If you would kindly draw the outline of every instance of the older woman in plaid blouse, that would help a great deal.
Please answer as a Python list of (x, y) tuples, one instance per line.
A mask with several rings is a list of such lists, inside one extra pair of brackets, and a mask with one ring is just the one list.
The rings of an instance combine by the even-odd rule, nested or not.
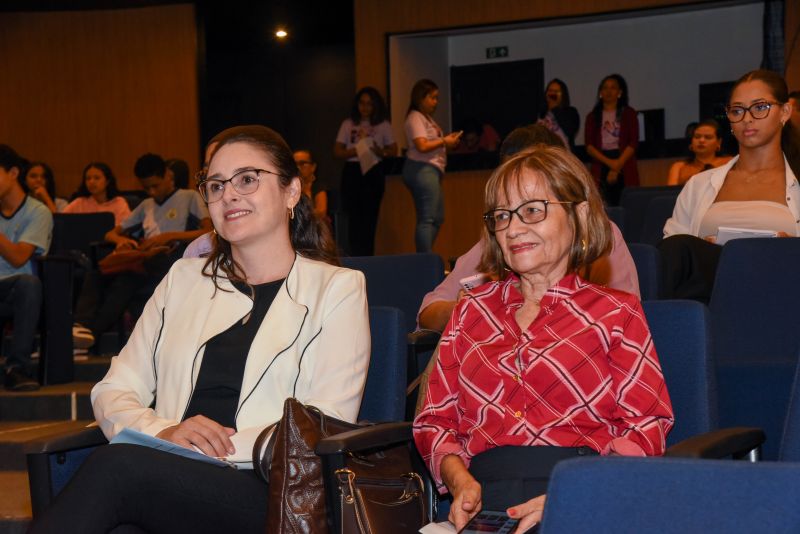
[[(484, 506), (505, 506), (510, 516), (522, 518), (518, 532), (523, 532), (540, 520), (545, 495), (526, 495), (531, 500), (511, 502), (488, 496), (487, 483), (473, 477), (471, 465), (474, 458), (508, 450), (511, 454), (488, 470), (508, 470), (512, 479), (532, 462), (545, 463), (544, 486), (519, 486), (543, 491), (555, 457), (585, 454), (662, 455), (673, 420), (671, 405), (653, 342), (637, 296), (585, 282), (578, 274), (611, 247), (612, 236), (599, 194), (583, 163), (561, 148), (537, 146), (517, 155), (495, 171), (486, 186), (486, 249), (481, 268), (498, 279), (470, 291), (457, 305), (441, 339), (438, 362), (430, 378), (424, 405), (414, 424), (415, 440), (442, 492), (449, 490), (454, 499), (449, 517), (459, 529)], [(496, 493), (513, 494), (514, 482), (503, 480)], [(538, 454), (515, 460), (517, 452)]]

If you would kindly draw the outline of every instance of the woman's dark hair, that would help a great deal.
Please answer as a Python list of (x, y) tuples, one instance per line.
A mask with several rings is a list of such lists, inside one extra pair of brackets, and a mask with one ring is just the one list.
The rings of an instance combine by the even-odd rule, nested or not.
[[(789, 98), (789, 94), (788, 87), (783, 77), (779, 74), (769, 70), (759, 69), (748, 72), (737, 80), (732, 88), (729, 98), (729, 103), (736, 88), (743, 83), (754, 81), (759, 81), (765, 84), (769, 89), (773, 98), (782, 105), (788, 102)], [(781, 132), (781, 147), (789, 162), (793, 169), (800, 163), (800, 149), (797, 145), (800, 140), (800, 133), (793, 128), (791, 121), (787, 121), (784, 125)]]
[(74, 197), (87, 197), (91, 195), (86, 185), (87, 172), (92, 168), (99, 170), (104, 176), (107, 182), (106, 191), (107, 199), (110, 200), (119, 195), (119, 191), (117, 186), (116, 179), (110, 167), (106, 164), (102, 162), (90, 162), (83, 170), (81, 183)]
[(544, 118), (548, 111), (546, 92), (550, 85), (554, 83), (558, 84), (562, 93), (562, 100), (558, 107), (561, 108), (567, 108), (571, 106), (568, 87), (565, 82), (558, 78), (554, 78), (545, 85), (545, 91), (542, 96), (540, 118)]
[(614, 73), (607, 76), (602, 79), (598, 86), (597, 92), (598, 96), (593, 112), (596, 124), (601, 124), (602, 118), (603, 106), (602, 99), (600, 99), (599, 94), (604, 83), (608, 80), (612, 80), (616, 81), (622, 93), (618, 101), (616, 111), (616, 117), (619, 120), (625, 107), (628, 107), (629, 100), (627, 83), (623, 77), (619, 74)]
[(407, 115), (412, 111), (421, 111), (420, 107), (422, 101), (427, 95), (436, 90), (438, 90), (436, 83), (429, 79), (421, 79), (415, 83), (412, 89), (410, 103), (407, 113)]
[[(277, 170), (279, 183), (282, 188), (288, 187), (294, 179), (298, 179), (299, 172), (293, 157), (293, 153), (283, 138), (272, 129), (258, 125), (249, 125), (228, 128), (215, 137), (218, 143), (214, 155), (222, 146), (239, 142), (247, 143), (263, 151)], [(298, 203), (294, 207), (294, 217), (289, 220), (289, 233), (292, 246), (297, 253), (307, 258), (318, 260), (334, 265), (339, 265), (338, 257), (334, 243), (327, 226), (314, 215), (311, 200), (301, 193)], [(221, 289), (216, 279), (221, 273), (230, 280), (246, 282), (246, 274), (232, 256), (231, 244), (216, 232), (213, 236), (213, 248), (204, 265), (203, 274), (210, 277), (217, 288)]]
[(372, 112), (369, 118), (370, 125), (377, 125), (385, 121), (387, 117), (386, 104), (378, 91), (374, 87), (368, 86), (360, 89), (355, 96), (352, 104), (350, 117), (354, 124), (358, 124), (362, 121), (359, 109), (359, 101), (362, 95), (366, 94), (370, 97), (372, 104)]
[(28, 174), (33, 168), (38, 166), (42, 168), (44, 172), (45, 184), (45, 188), (48, 194), (54, 202), (56, 197), (55, 188), (54, 177), (52, 169), (44, 162), (35, 161), (28, 164), (25, 169), (25, 173), (21, 172), (18, 177), (19, 182), (26, 194), (30, 192), (26, 180)]
[(173, 182), (175, 187), (179, 189), (188, 189), (189, 183), (189, 177), (190, 173), (188, 163), (180, 159), (174, 158), (165, 161), (165, 168), (173, 172)]

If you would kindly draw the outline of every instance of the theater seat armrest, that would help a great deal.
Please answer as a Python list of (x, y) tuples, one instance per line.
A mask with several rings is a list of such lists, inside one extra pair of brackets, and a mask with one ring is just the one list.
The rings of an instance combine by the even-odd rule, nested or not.
[(393, 444), (413, 440), (412, 427), (411, 422), (394, 422), (367, 426), (328, 437), (319, 441), (315, 450), (317, 454), (323, 456), (340, 454), (350, 451), (359, 451), (387, 446)]
[(99, 426), (91, 426), (75, 430), (71, 430), (63, 433), (51, 435), (44, 438), (32, 441), (25, 445), (25, 453), (29, 455), (32, 454), (48, 454), (56, 452), (66, 451), (91, 447), (106, 444), (108, 441)]
[(416, 347), (420, 350), (433, 349), (438, 342), (442, 333), (434, 330), (422, 329), (407, 334), (407, 344)]
[(719, 459), (732, 456), (736, 458), (742, 457), (755, 450), (765, 441), (765, 433), (760, 428), (738, 427), (732, 427), (702, 434), (688, 438), (668, 448), (663, 456), (673, 457)]

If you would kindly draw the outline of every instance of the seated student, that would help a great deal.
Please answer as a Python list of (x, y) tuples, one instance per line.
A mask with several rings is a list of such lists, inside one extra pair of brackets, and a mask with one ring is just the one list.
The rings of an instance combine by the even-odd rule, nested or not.
[(115, 225), (120, 225), (131, 213), (128, 203), (119, 194), (114, 174), (107, 164), (100, 162), (91, 162), (83, 169), (83, 179), (81, 185), (75, 195), (75, 199), (63, 209), (63, 213), (85, 213), (108, 212), (113, 213), (115, 220)]
[(459, 129), (463, 132), (460, 143), (452, 150), (452, 154), (468, 154), (480, 152), (494, 152), (498, 150), (501, 140), (494, 127), (487, 123), (482, 123), (475, 119), (471, 118), (463, 121)]
[(138, 159), (135, 165), (134, 172), (149, 196), (120, 224), (106, 234), (105, 239), (115, 244), (117, 250), (137, 249), (144, 250), (160, 246), (178, 246), (174, 252), (160, 257), (163, 261), (149, 263), (150, 268), (146, 274), (123, 273), (101, 278), (96, 274), (84, 283), (77, 305), (73, 333), (73, 342), (76, 348), (87, 348), (93, 345), (96, 338), (116, 324), (137, 292), (144, 287), (154, 287), (167, 271), (172, 260), (179, 258), (186, 244), (212, 229), (205, 203), (196, 191), (176, 189), (172, 181), (165, 177), (166, 169), (164, 161), (159, 155), (145, 154)]
[(52, 214), (41, 202), (25, 194), (18, 180), (22, 166), (22, 160), (12, 148), (6, 145), (0, 145), (0, 238), (0, 310), (3, 316), (13, 316), (13, 333), (10, 353), (6, 353), (4, 384), (6, 389), (14, 391), (28, 391), (38, 389), (39, 385), (31, 374), (31, 360), (42, 301), (42, 289), (40, 280), (32, 274), (32, 256), (44, 254), (49, 248), (52, 229)]
[(43, 203), (52, 213), (62, 212), (69, 202), (62, 198), (56, 197), (54, 177), (52, 170), (48, 165), (42, 162), (33, 162), (28, 165), (27, 170), (20, 178), (20, 183), (26, 193)]
[[(442, 283), (424, 297), (418, 313), (418, 324), (420, 328), (442, 331), (446, 324), (462, 290), (459, 280), (479, 274), (478, 266), (485, 247), (483, 240), (476, 243), (467, 253), (459, 257), (453, 270)], [(609, 253), (598, 258), (584, 274), (591, 281), (597, 284), (621, 290), (639, 296), (639, 284), (635, 265), (618, 227), (612, 222), (613, 244)], [(540, 144), (563, 147), (564, 142), (544, 125), (537, 124), (526, 127), (514, 129), (506, 138), (500, 148), (500, 157), (504, 160), (533, 145)]]
[(30, 533), (106, 533), (121, 525), (132, 525), (146, 532), (238, 533), (265, 532), (268, 486), (251, 470), (256, 438), (266, 427), (280, 419), (285, 398), (294, 397), (334, 417), (354, 422), (359, 410), (369, 361), (370, 339), (365, 281), (361, 272), (337, 267), (336, 253), (326, 227), (313, 216), (310, 200), (302, 194), (298, 170), (288, 146), (278, 134), (264, 126), (241, 126), (224, 131), (200, 186), (216, 230), (211, 257), (179, 260), (157, 288), (127, 345), (113, 361), (107, 376), (92, 389), (93, 413), (109, 439), (127, 427), (235, 463), (239, 469), (219, 467), (151, 448), (132, 445), (110, 445), (96, 449), (42, 517), (33, 523)]
[(721, 149), (722, 138), (720, 134), (720, 125), (715, 119), (705, 119), (688, 127), (689, 149), (692, 155), (686, 159), (677, 161), (671, 165), (668, 175), (667, 185), (683, 185), (693, 176), (703, 171), (718, 167), (728, 162), (732, 158), (728, 156), (721, 156), (717, 154)]
[(505, 512), (521, 521), (516, 533), (525, 532), (541, 519), (549, 475), (560, 460), (587, 455), (661, 456), (674, 419), (668, 392), (639, 299), (634, 295), (588, 282), (578, 274), (610, 249), (613, 239), (600, 195), (585, 166), (564, 148), (539, 145), (518, 154), (495, 170), (486, 187), (484, 240), (488, 243), (481, 262), (482, 271), (492, 273), (496, 281), (477, 286), (458, 302), (441, 339), (439, 357), (429, 382), (424, 404), (414, 423), (414, 440), (441, 492), (448, 490), (454, 498), (449, 516), (458, 531), (481, 509)]

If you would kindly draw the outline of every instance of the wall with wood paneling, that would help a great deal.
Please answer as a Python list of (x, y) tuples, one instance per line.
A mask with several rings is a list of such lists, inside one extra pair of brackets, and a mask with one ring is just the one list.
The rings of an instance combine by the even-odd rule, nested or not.
[(93, 159), (107, 162), (116, 174), (121, 189), (140, 187), (132, 172), (137, 156), (149, 151), (187, 160), (194, 171), (199, 163), (198, 89), (197, 76), (197, 37), (194, 6), (186, 4), (127, 9), (56, 12), (0, 12), (0, 143), (7, 143), (30, 160), (43, 160), (53, 167), (59, 196), (67, 197), (79, 186), (82, 168)]

